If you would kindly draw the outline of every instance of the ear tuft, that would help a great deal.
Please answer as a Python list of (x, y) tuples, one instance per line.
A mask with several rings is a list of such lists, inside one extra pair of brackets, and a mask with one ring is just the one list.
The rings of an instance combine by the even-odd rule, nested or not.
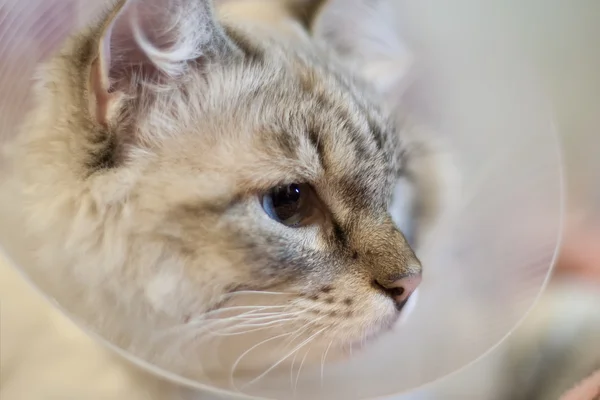
[(160, 87), (184, 76), (192, 68), (196, 68), (205, 63), (216, 61), (236, 52), (233, 45), (215, 19), (211, 0), (121, 0), (107, 16), (100, 28), (98, 43), (98, 57), (92, 66), (90, 79), (96, 118), (99, 123), (106, 124), (111, 120), (110, 110), (116, 109), (120, 99), (138, 96), (140, 87)]
[[(170, 21), (161, 21), (162, 18), (177, 18), (168, 14), (164, 16), (150, 14), (154, 12), (159, 13), (159, 10), (139, 10), (140, 6), (132, 6), (130, 13), (129, 22), (131, 27), (132, 39), (141, 52), (158, 72), (173, 78), (184, 74), (189, 61), (199, 58), (203, 55), (202, 48), (204, 44), (200, 29), (194, 29), (190, 21), (195, 19), (191, 16), (181, 17), (177, 24), (169, 23)], [(154, 31), (150, 30), (150, 24), (156, 27)]]

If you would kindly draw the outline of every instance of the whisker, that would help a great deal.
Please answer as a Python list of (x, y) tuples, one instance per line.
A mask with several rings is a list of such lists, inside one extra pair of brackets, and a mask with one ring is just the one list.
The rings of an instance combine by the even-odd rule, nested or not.
[[(166, 329), (162, 332), (160, 332), (161, 337), (179, 333), (183, 330), (191, 330), (199, 327), (204, 328), (208, 327), (217, 322), (223, 321), (227, 321), (232, 318), (241, 318), (242, 316), (249, 315), (255, 312), (260, 311), (260, 310), (254, 310), (244, 313), (226, 318), (215, 318), (199, 319), (193, 320), (184, 324), (174, 326)], [(208, 322), (211, 324), (206, 324)]]
[[(238, 333), (226, 332), (229, 330), (250, 327), (261, 327), (265, 328), (274, 325), (294, 320), (294, 315), (280, 315), (282, 316), (270, 317), (270, 319), (262, 322), (258, 321), (253, 321), (247, 322), (248, 320), (235, 321), (235, 318), (224, 320), (217, 320), (200, 331), (196, 331), (193, 333), (205, 335), (203, 342), (208, 340), (214, 337), (234, 335)], [(215, 326), (226, 325), (226, 323), (232, 323), (231, 325), (223, 327), (219, 329), (212, 330)], [(273, 318), (278, 318), (274, 320)]]
[(216, 318), (208, 320), (212, 322), (221, 321), (240, 321), (255, 322), (264, 320), (268, 320), (274, 318), (297, 316), (303, 312), (292, 312), (280, 311), (282, 312), (270, 313), (247, 313), (239, 315), (236, 315), (225, 318)]
[(309, 348), (303, 357), (299, 367), (294, 385), (294, 394), (298, 393), (297, 392), (297, 388), (300, 376), (301, 370), (305, 361), (307, 357), (310, 352), (310, 346)]
[(221, 295), (220, 299), (225, 299), (233, 297), (239, 295), (297, 295), (300, 293), (288, 292), (263, 291), (246, 290), (242, 291), (236, 291), (228, 293)]
[(322, 319), (328, 316), (324, 315), (308, 322), (296, 331), (290, 340), (289, 340), (287, 345), (291, 344), (291, 343), (304, 333), (305, 330), (312, 325), (315, 324)]
[(326, 358), (329, 351), (334, 341), (334, 339), (332, 339), (326, 349), (322, 357), (321, 362), (321, 386), (323, 386), (324, 382), (324, 371)]
[[(245, 328), (249, 327), (254, 328), (260, 328), (255, 330), (265, 329), (272, 326), (285, 323), (286, 322), (296, 320), (293, 318), (285, 318), (287, 319), (282, 319), (264, 323), (260, 324), (251, 324), (235, 325), (226, 328), (233, 329)], [(218, 336), (225, 336), (238, 335), (244, 332), (227, 332), (221, 333), (218, 331), (216, 332), (211, 332), (211, 335)]]
[[(273, 317), (287, 316), (298, 315), (302, 314), (305, 311), (287, 312), (281, 311), (283, 312), (266, 313), (248, 314), (230, 317), (228, 318), (236, 318), (248, 320), (258, 320), (265, 319)], [(215, 319), (218, 320), (225, 320), (223, 319)]]
[(234, 363), (231, 369), (230, 381), (230, 385), (237, 390), (238, 390), (234, 382), (234, 374), (237, 367), (243, 358), (252, 351), (258, 347), (271, 341), (290, 335), (292, 333), (287, 333), (281, 334), (262, 341), (255, 345), (254, 345), (242, 353)]
[(258, 310), (275, 309), (279, 309), (287, 307), (287, 305), (281, 305), (259, 306), (255, 306), (251, 305), (249, 306), (234, 306), (225, 308), (221, 308), (209, 311), (203, 314), (198, 318), (201, 320), (206, 319), (206, 317), (213, 315), (231, 311), (244, 310)]
[(368, 332), (365, 330), (363, 330), (363, 331), (360, 344), (360, 349), (363, 349), (365, 346), (366, 341), (368, 336)]
[(256, 327), (259, 326), (267, 326), (274, 323), (275, 322), (287, 321), (291, 321), (295, 320), (294, 315), (290, 315), (288, 316), (278, 316), (277, 318), (273, 317), (269, 317), (271, 318), (265, 320), (261, 319), (257, 321), (244, 322), (235, 326), (238, 326)]
[[(259, 313), (266, 309), (271, 309), (272, 305), (267, 307), (263, 306), (263, 307), (250, 310), (240, 314), (236, 314), (228, 317), (222, 318), (205, 318), (206, 314), (205, 314), (199, 318), (185, 324), (178, 326), (184, 328), (191, 328), (201, 326), (211, 326), (215, 323), (226, 321), (248, 318), (255, 316), (263, 317), (261, 316), (280, 315), (285, 313), (283, 311), (272, 313)], [(212, 323), (207, 325), (206, 324), (207, 322)], [(227, 311), (231, 311), (232, 308)], [(242, 307), (247, 307), (245, 306), (239, 306)]]
[[(227, 318), (207, 318), (214, 314), (218, 314), (218, 312), (234, 311), (238, 309), (249, 309), (249, 311), (244, 312), (240, 314), (235, 314), (230, 317), (240, 317), (246, 315), (250, 315), (262, 311), (266, 309), (272, 309), (273, 306), (238, 306), (225, 309), (214, 310), (210, 312), (202, 314), (190, 320), (185, 323), (178, 325), (172, 328), (177, 328), (192, 327), (203, 324), (208, 321), (212, 321), (223, 320)], [(277, 308), (286, 307), (286, 306), (277, 307)]]
[(296, 392), (294, 388), (294, 367), (298, 353), (296, 352), (292, 360), (290, 368), (290, 388), (291, 390), (292, 388), (294, 397), (296, 396)]
[[(267, 329), (275, 327), (279, 325), (284, 325), (287, 320), (283, 321), (275, 321), (271, 324), (267, 326), (261, 326), (246, 330), (241, 331), (227, 332), (228, 331), (222, 332), (216, 332), (206, 336), (203, 341), (206, 341), (213, 338), (225, 337), (242, 335)], [(236, 329), (241, 327), (237, 326), (238, 325), (229, 328), (234, 328)]]
[(269, 368), (257, 377), (252, 380), (244, 385), (244, 387), (251, 385), (261, 379), (274, 369), (284, 361), (291, 356), (296, 352), (307, 344), (311, 342), (314, 338), (328, 328), (323, 328), (318, 331), (302, 342), (298, 346), (285, 356), (275, 363)]
[(274, 324), (278, 321), (286, 322), (301, 314), (304, 311), (284, 312), (286, 311), (270, 312), (262, 312), (262, 309), (248, 311), (244, 313), (225, 318), (213, 318), (202, 320), (198, 320), (187, 324), (176, 326), (161, 332), (157, 340), (161, 340), (170, 335), (177, 334), (202, 335), (207, 335), (201, 342), (207, 341), (210, 337), (222, 334), (226, 335), (227, 331), (233, 328), (254, 327), (258, 327), (262, 324)]
[[(259, 322), (264, 320), (268, 320), (276, 318), (295, 316), (300, 315), (298, 313), (281, 312), (283, 313), (277, 313), (259, 314), (247, 315), (233, 316), (225, 318), (217, 318), (204, 321), (205, 322), (210, 322), (211, 324), (215, 322), (227, 322), (231, 321), (252, 322)], [(198, 323), (197, 325), (203, 326), (203, 324)]]
[(255, 332), (267, 329), (273, 327), (271, 326), (266, 326), (264, 327), (260, 327), (244, 331), (239, 332), (219, 333), (212, 335), (214, 337), (225, 337), (241, 335)]

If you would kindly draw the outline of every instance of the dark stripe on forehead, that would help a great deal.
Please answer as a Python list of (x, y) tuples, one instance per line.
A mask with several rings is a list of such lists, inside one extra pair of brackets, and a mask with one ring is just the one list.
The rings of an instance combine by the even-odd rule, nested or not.
[[(381, 125), (374, 120), (373, 113), (377, 111), (373, 109), (374, 104), (368, 104), (363, 96), (361, 96), (360, 87), (350, 86), (345, 80), (338, 76), (339, 84), (345, 88), (347, 92), (351, 94), (354, 101), (354, 105), (359, 109), (363, 117), (366, 119), (370, 132), (377, 147), (380, 151), (385, 149), (386, 140), (388, 137), (384, 129), (382, 129)], [(359, 93), (356, 93), (357, 89)]]
[(320, 135), (320, 131), (312, 127), (308, 129), (307, 134), (310, 142), (317, 154), (321, 167), (325, 170), (327, 170), (327, 166), (325, 154), (325, 149), (322, 135)]
[(283, 153), (285, 157), (290, 158), (296, 157), (299, 144), (299, 138), (286, 130), (282, 130), (274, 131), (265, 130), (261, 137), (263, 144), (264, 148), (269, 149), (274, 141), (277, 145), (277, 148)]
[(393, 180), (393, 172), (390, 176), (390, 167), (386, 165), (380, 157), (378, 160), (370, 160), (366, 162), (357, 163), (355, 168), (342, 176), (336, 177), (337, 178), (334, 184), (336, 189), (347, 206), (354, 210), (387, 208)]
[[(351, 122), (355, 119), (352, 115), (350, 111), (346, 109), (341, 105), (334, 104), (327, 99), (323, 94), (317, 94), (315, 98), (321, 113), (333, 113), (333, 118), (329, 118), (331, 122), (338, 125), (334, 129), (339, 130), (348, 137), (347, 143), (351, 146), (347, 149), (343, 149), (344, 153), (353, 149), (359, 159), (372, 157), (375, 153), (368, 143), (368, 137), (364, 134), (362, 129)], [(326, 149), (321, 142), (318, 150), (321, 158), (325, 158)], [(320, 142), (324, 139), (320, 137)], [(333, 146), (329, 148), (331, 150)]]
[[(370, 115), (366, 107), (357, 102), (353, 95), (351, 96), (353, 105), (357, 108), (354, 112), (359, 114), (354, 116), (352, 111), (348, 108), (347, 99), (336, 102), (329, 98), (324, 90), (319, 87), (319, 83), (316, 76), (310, 73), (301, 74), (300, 81), (301, 87), (317, 105), (317, 112), (334, 114), (340, 129), (348, 135), (356, 153), (360, 157), (371, 157), (378, 151), (382, 150), (384, 146), (384, 134), (382, 130)], [(372, 139), (377, 151), (372, 150), (369, 145), (369, 139)], [(358, 117), (361, 125), (365, 122), (365, 126), (358, 126), (353, 123)], [(341, 82), (347, 93), (352, 94), (349, 87)]]
[(369, 208), (375, 205), (373, 190), (363, 183), (370, 178), (364, 174), (357, 173), (344, 177), (338, 181), (339, 191), (345, 204), (354, 210)]
[[(308, 118), (315, 118), (308, 123), (311, 128), (306, 133), (311, 144), (317, 153), (324, 171), (330, 172), (331, 167), (338, 165), (346, 170), (336, 171), (334, 176), (328, 176), (329, 181), (344, 203), (353, 210), (372, 208), (385, 208), (387, 204), (386, 195), (390, 181), (389, 176), (394, 163), (387, 152), (394, 149), (386, 136), (386, 127), (377, 122), (379, 117), (376, 110), (371, 110), (366, 102), (356, 98), (360, 94), (346, 82), (341, 82), (335, 77), (337, 88), (330, 88), (317, 71), (308, 68), (298, 72), (299, 85), (311, 106), (314, 117), (309, 114)], [(343, 231), (340, 227), (335, 235), (341, 242)], [(343, 93), (336, 93), (339, 89)]]

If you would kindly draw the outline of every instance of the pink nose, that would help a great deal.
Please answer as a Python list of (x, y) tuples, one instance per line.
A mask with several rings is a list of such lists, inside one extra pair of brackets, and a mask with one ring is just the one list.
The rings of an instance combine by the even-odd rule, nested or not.
[(402, 308), (408, 299), (420, 285), (422, 279), (421, 274), (411, 274), (390, 282), (383, 282), (377, 281), (377, 285), (394, 300), (398, 309)]

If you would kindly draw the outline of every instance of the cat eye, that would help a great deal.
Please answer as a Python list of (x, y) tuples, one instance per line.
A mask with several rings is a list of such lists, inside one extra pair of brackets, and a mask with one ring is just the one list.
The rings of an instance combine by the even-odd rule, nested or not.
[(267, 215), (274, 220), (284, 225), (291, 227), (298, 227), (306, 224), (313, 215), (314, 211), (314, 204), (311, 200), (312, 190), (310, 186), (306, 184), (293, 183), (273, 188), (262, 197), (262, 206)]

